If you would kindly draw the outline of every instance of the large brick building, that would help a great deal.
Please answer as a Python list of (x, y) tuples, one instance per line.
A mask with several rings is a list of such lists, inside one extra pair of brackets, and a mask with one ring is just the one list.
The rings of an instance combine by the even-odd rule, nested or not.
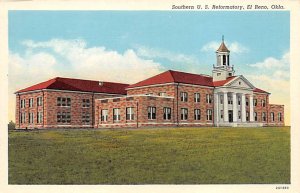
[(16, 128), (110, 128), (129, 127), (133, 128), (140, 127), (172, 126), (284, 126), (284, 105), (269, 104), (269, 93), (254, 86), (242, 75), (234, 75), (235, 71), (230, 62), (230, 53), (223, 41), (216, 53), (217, 61), (212, 70), (212, 76), (175, 71), (170, 70), (157, 75), (132, 85), (116, 83), (64, 78), (58, 77), (21, 90), (16, 92)]

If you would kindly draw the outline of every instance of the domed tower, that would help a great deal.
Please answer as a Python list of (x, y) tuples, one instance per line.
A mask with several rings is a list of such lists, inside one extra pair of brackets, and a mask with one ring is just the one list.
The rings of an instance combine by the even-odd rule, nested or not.
[(217, 61), (216, 65), (213, 66), (213, 72), (212, 70), (213, 77), (213, 81), (216, 81), (225, 80), (229, 77), (234, 75), (234, 70), (232, 66), (230, 64), (230, 52), (226, 46), (224, 42), (224, 36), (222, 36), (222, 42), (220, 46), (216, 52), (216, 57)]

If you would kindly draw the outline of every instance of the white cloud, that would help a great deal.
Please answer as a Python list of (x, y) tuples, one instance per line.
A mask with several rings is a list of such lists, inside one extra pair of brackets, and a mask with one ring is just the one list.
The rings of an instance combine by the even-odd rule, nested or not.
[[(249, 50), (248, 48), (242, 45), (242, 44), (235, 41), (236, 42), (225, 42), (225, 43), (227, 47), (230, 51), (231, 53), (235, 53), (238, 54), (248, 52)], [(219, 48), (220, 44), (221, 43), (216, 41), (212, 41), (204, 45), (201, 49), (201, 51), (206, 52), (210, 52), (215, 51)]]
[(264, 60), (264, 61), (253, 64), (248, 64), (249, 66), (258, 68), (277, 69), (285, 69), (289, 68), (290, 55), (289, 52), (283, 55), (282, 58), (278, 59), (277, 59), (273, 57), (269, 57)]

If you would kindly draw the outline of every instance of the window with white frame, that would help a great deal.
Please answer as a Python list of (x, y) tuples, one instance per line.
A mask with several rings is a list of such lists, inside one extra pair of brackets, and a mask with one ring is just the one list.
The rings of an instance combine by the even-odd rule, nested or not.
[(224, 111), (222, 109), (220, 112), (220, 118), (223, 119), (224, 113)]
[(194, 93), (194, 102), (199, 103), (200, 101), (200, 93)]
[(212, 95), (210, 94), (206, 94), (206, 101), (209, 105), (210, 104), (212, 103)]
[(68, 107), (72, 106), (71, 105), (71, 98), (67, 97), (57, 97), (57, 106)]
[(261, 103), (262, 103), (262, 107), (265, 107), (266, 105), (266, 104), (265, 100), (262, 100)]
[(249, 106), (249, 98), (246, 97), (246, 106)]
[(282, 122), (282, 113), (280, 111), (278, 114), (278, 121), (281, 122)]
[(181, 92), (180, 95), (182, 103), (183, 102), (187, 102), (188, 100), (188, 93), (186, 92)]
[(164, 107), (163, 110), (164, 115), (163, 113), (163, 119), (166, 120), (170, 120), (171, 118), (171, 108), (167, 107)]
[(37, 106), (42, 106), (42, 97), (37, 97)]
[(238, 111), (238, 119), (241, 119), (241, 111)]
[(26, 103), (25, 99), (21, 99), (20, 102), (20, 108), (25, 108)]
[(249, 111), (246, 111), (246, 121), (249, 121)]
[(134, 107), (127, 107), (126, 110), (126, 120), (134, 120)]
[(241, 105), (241, 98), (242, 97), (238, 96), (238, 105)]
[(200, 109), (194, 109), (194, 119), (196, 120), (200, 120), (201, 118), (201, 113)]
[(20, 113), (20, 123), (26, 123), (26, 113)]
[(42, 123), (43, 119), (43, 112), (37, 112), (37, 123)]
[(57, 123), (61, 123), (65, 124), (66, 123), (70, 123), (71, 121), (71, 113), (69, 112), (57, 112)]
[(258, 121), (257, 112), (254, 112), (254, 120), (257, 121)]
[(262, 121), (264, 121), (265, 123), (266, 119), (266, 113), (264, 111), (262, 114)]
[(228, 98), (228, 104), (233, 104), (233, 100), (231, 95), (229, 95)]
[(28, 115), (29, 117), (29, 124), (33, 124), (34, 120), (34, 114), (31, 112), (30, 111)]
[(271, 112), (270, 115), (271, 121), (274, 122), (275, 120), (274, 112)]
[(207, 109), (207, 121), (212, 121), (212, 110), (211, 109)]
[(256, 106), (257, 106), (257, 99), (253, 99), (253, 105)]
[(150, 105), (147, 109), (148, 113), (148, 118), (149, 120), (153, 120), (156, 119), (156, 107), (152, 107)]
[(181, 108), (181, 120), (187, 120), (188, 118), (188, 109), (186, 108)]
[(224, 96), (223, 95), (219, 95), (220, 97), (220, 104), (223, 104)]
[(29, 101), (29, 107), (33, 107), (33, 102), (34, 102), (33, 98), (30, 98)]
[(82, 123), (85, 124), (89, 124), (91, 120), (90, 119), (90, 113), (88, 112), (82, 112)]
[(114, 108), (113, 111), (113, 121), (120, 121), (120, 109), (118, 108)]
[(90, 99), (82, 99), (82, 107), (90, 107)]
[(166, 92), (159, 92), (159, 94), (157, 95), (162, 96), (167, 96)]
[(107, 122), (108, 120), (108, 109), (102, 109), (101, 112), (101, 121), (103, 122)]

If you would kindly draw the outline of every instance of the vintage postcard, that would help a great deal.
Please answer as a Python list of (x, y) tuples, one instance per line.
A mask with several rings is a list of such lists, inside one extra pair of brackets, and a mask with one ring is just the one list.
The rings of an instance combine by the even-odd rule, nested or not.
[(246, 1), (242, 2), (230, 1), (139, 1), (102, 1), (84, 2), (80, 1), (38, 2), (5, 2), (1, 8), (1, 57), (5, 61), (1, 65), (2, 80), (1, 127), (1, 188), (7, 192), (140, 192), (254, 192), (299, 192), (299, 138), (298, 110), (300, 93), (297, 87), (299, 68), (296, 64), (299, 59), (299, 30), (295, 20), (300, 14), (300, 5), (298, 1)]

